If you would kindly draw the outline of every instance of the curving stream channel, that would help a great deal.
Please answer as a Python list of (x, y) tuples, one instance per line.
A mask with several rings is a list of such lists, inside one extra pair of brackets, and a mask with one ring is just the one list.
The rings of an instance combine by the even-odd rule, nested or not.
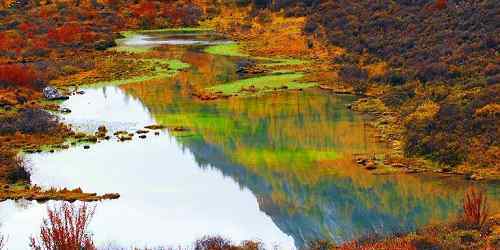
[[(96, 193), (119, 192), (121, 199), (99, 202), (90, 228), (98, 244), (128, 247), (161, 246), (188, 246), (204, 235), (222, 235), (236, 242), (251, 239), (261, 240), (269, 247), (276, 246), (280, 249), (296, 249), (315, 239), (330, 239), (340, 242), (376, 232), (383, 234), (412, 230), (430, 223), (446, 220), (459, 214), (464, 190), (468, 184), (457, 178), (434, 177), (422, 175), (374, 175), (353, 165), (351, 155), (358, 153), (385, 153), (385, 147), (373, 140), (363, 118), (344, 107), (355, 98), (348, 96), (334, 96), (318, 90), (288, 91), (256, 97), (240, 97), (208, 102), (199, 101), (191, 97), (190, 89), (206, 87), (239, 79), (236, 66), (239, 58), (203, 53), (203, 47), (228, 41), (213, 39), (211, 35), (189, 34), (149, 34), (126, 38), (126, 45), (150, 49), (156, 46), (160, 53), (192, 65), (174, 76), (120, 85), (101, 84), (85, 88), (85, 94), (73, 96), (62, 105), (74, 112), (60, 116), (64, 121), (84, 131), (94, 131), (99, 125), (106, 125), (111, 132), (125, 129), (131, 131), (153, 124), (189, 127), (189, 132), (163, 132), (159, 135), (148, 134), (146, 139), (136, 138), (130, 142), (106, 141), (93, 145), (87, 151), (80, 146), (59, 152), (29, 155), (33, 167), (32, 180), (36, 185), (77, 188)], [(28, 237), (37, 233), (48, 204), (25, 201), (0, 203), (0, 230), (8, 236), (8, 250), (28, 249)], [(494, 207), (498, 207), (498, 184), (483, 184), (487, 189)]]

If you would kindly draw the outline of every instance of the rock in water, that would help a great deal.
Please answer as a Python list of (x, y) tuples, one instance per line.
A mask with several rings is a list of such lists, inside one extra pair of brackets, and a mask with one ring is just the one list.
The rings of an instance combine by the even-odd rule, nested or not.
[(48, 86), (43, 89), (43, 94), (46, 99), (51, 100), (64, 100), (69, 99), (69, 97), (61, 95), (58, 90), (53, 87)]

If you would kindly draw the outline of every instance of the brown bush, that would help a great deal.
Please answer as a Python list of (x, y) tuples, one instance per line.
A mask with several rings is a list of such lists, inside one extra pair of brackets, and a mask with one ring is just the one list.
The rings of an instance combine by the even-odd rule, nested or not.
[(16, 132), (20, 132), (29, 134), (36, 133), (45, 133), (50, 132), (57, 128), (58, 124), (57, 117), (53, 115), (46, 111), (39, 109), (25, 109), (20, 111), (16, 116), (7, 117), (0, 119), (0, 134), (12, 134)]
[(8, 183), (13, 184), (17, 183), (21, 181), (22, 182), (29, 183), (30, 181), (31, 173), (30, 175), (31, 167), (29, 163), (29, 162), (21, 157), (18, 157), (20, 156), (14, 158), (14, 160), (10, 160), (8, 161), (12, 161), (13, 169), (7, 173), (7, 179)]

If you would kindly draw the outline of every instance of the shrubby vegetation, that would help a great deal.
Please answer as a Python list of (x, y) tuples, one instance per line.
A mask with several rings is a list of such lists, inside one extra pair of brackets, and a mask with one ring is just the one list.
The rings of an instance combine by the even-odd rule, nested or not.
[[(404, 123), (405, 152), (410, 156), (421, 155), (450, 166), (467, 163), (476, 167), (493, 167), (499, 165), (499, 130), (495, 128), (500, 119), (499, 98), (500, 62), (498, 58), (499, 42), (498, 13), (500, 9), (500, 2), (492, 0), (466, 1), (445, 0), (397, 1), (349, 1), (345, 0), (331, 1), (258, 1), (251, 2), (257, 11), (263, 8), (278, 10), (283, 9), (288, 16), (306, 16), (307, 21), (304, 27), (305, 33), (330, 45), (349, 49), (348, 53), (331, 59), (331, 64), (341, 64), (340, 77), (354, 86), (356, 92), (364, 92), (369, 85), (387, 85), (392, 87), (379, 96), (387, 106), (399, 112), (402, 117), (407, 117)], [(366, 71), (371, 65), (387, 64), (388, 68), (373, 76)]]

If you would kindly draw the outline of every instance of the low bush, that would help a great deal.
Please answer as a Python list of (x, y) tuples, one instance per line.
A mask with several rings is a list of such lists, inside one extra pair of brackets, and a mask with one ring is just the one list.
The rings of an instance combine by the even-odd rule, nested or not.
[(8, 183), (13, 184), (20, 182), (29, 183), (30, 181), (31, 173), (30, 175), (31, 167), (28, 161), (27, 160), (20, 157), (15, 157), (12, 163), (14, 168), (10, 171), (7, 174), (7, 179)]
[(53, 115), (46, 111), (39, 109), (25, 109), (20, 111), (16, 116), (7, 117), (0, 119), (0, 134), (11, 134), (16, 132), (20, 132), (29, 134), (36, 133), (45, 133), (50, 132), (57, 128), (59, 123), (57, 117)]

